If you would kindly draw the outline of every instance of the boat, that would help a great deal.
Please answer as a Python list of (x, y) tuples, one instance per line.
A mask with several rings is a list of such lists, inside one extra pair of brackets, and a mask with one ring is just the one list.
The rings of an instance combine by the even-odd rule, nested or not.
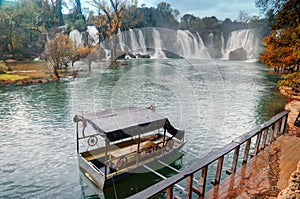
[(156, 112), (154, 106), (149, 107), (128, 107), (88, 113), (80, 114), (75, 115), (73, 119), (76, 131), (78, 161), (81, 172), (99, 188), (103, 190), (111, 185), (126, 175), (134, 174), (138, 170), (146, 165), (158, 160), (164, 160), (175, 156), (186, 142), (184, 138), (184, 131), (174, 128), (166, 117), (162, 116)]

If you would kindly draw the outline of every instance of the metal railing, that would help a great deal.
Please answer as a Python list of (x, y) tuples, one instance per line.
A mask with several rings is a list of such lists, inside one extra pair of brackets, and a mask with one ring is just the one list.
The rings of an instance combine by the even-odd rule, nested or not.
[[(144, 198), (151, 198), (160, 193), (166, 191), (166, 199), (180, 198), (179, 196), (175, 196), (173, 187), (181, 181), (186, 180), (185, 188), (186, 194), (186, 198), (191, 199), (193, 193), (198, 195), (198, 198), (204, 198), (205, 195), (208, 169), (210, 164), (217, 162), (217, 167), (214, 179), (211, 183), (215, 185), (219, 184), (221, 179), (224, 158), (228, 153), (233, 152), (231, 168), (225, 172), (229, 174), (235, 173), (238, 165), (238, 160), (242, 161), (242, 164), (246, 164), (250, 157), (256, 156), (259, 152), (263, 150), (280, 136), (286, 132), (287, 119), (289, 111), (284, 111), (274, 116), (268, 121), (235, 139), (230, 143), (214, 152), (210, 153), (204, 157), (197, 160), (192, 164), (177, 174), (173, 176), (163, 180), (156, 184), (138, 193), (127, 198), (127, 199)], [(194, 179), (195, 176), (200, 172), (200, 178), (198, 181)], [(244, 150), (242, 159), (239, 158), (240, 150)], [(197, 181), (197, 186), (194, 186), (193, 181)], [(250, 155), (250, 149), (254, 152)], [(251, 149), (251, 143), (253, 146)], [(252, 141), (256, 138), (254, 142)]]

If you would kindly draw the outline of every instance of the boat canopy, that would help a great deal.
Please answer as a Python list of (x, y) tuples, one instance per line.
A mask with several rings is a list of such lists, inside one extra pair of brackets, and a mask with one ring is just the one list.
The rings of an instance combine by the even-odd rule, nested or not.
[(181, 137), (184, 135), (183, 131), (179, 131), (172, 126), (166, 117), (164, 117), (150, 109), (146, 108), (132, 107), (125, 107), (127, 108), (113, 109), (99, 112), (89, 113), (84, 114), (84, 116), (76, 115), (73, 120), (76, 122), (82, 121), (84, 123), (88, 123), (103, 137), (108, 139), (107, 141), (113, 142), (122, 139), (142, 134), (158, 129), (163, 128), (167, 131), (174, 136), (178, 134), (177, 136)]

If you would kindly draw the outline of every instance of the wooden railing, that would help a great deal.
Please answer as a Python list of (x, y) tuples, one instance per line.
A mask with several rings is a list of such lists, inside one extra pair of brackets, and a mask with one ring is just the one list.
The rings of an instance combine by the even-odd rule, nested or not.
[[(259, 152), (263, 150), (280, 136), (286, 132), (287, 119), (289, 111), (283, 111), (273, 117), (268, 121), (250, 131), (235, 139), (230, 143), (216, 151), (210, 153), (204, 157), (195, 161), (195, 162), (177, 174), (162, 181), (132, 196), (128, 197), (128, 199), (151, 198), (160, 193), (166, 191), (166, 199), (180, 198), (174, 195), (173, 187), (178, 183), (186, 179), (185, 190), (186, 193), (185, 198), (191, 199), (193, 193), (198, 195), (198, 198), (204, 198), (205, 194), (205, 190), (209, 165), (217, 161), (217, 167), (214, 179), (211, 183), (215, 185), (219, 184), (221, 179), (224, 157), (231, 152), (233, 153), (231, 168), (225, 172), (228, 174), (235, 173), (238, 165), (239, 159), (243, 164), (247, 164), (247, 162), (251, 157), (256, 156)], [(198, 181), (193, 178), (197, 175), (200, 171), (200, 178), (196, 186), (193, 185), (193, 181)], [(239, 158), (240, 150), (244, 150), (242, 159)], [(255, 143), (251, 141), (255, 138)]]

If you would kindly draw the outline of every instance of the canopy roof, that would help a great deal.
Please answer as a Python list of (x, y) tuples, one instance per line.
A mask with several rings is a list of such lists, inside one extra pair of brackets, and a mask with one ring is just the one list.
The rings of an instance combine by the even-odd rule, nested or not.
[(92, 125), (95, 130), (99, 132), (102, 137), (107, 137), (109, 141), (117, 141), (117, 140), (141, 134), (152, 131), (156, 129), (162, 128), (169, 129), (168, 131), (172, 134), (176, 135), (177, 130), (172, 127), (169, 122), (167, 118), (162, 116), (154, 111), (147, 108), (131, 107), (127, 107), (125, 108), (115, 109), (98, 112), (84, 114), (84, 116), (80, 116), (76, 115), (74, 118), (74, 122), (83, 120), (79, 118), (85, 119), (88, 123)]

